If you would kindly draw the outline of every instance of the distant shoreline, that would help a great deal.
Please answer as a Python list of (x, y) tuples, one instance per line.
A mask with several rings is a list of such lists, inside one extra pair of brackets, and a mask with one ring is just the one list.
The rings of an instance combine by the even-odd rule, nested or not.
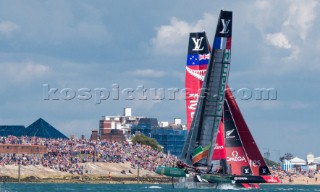
[[(81, 177), (77, 176), (62, 178), (38, 178), (31, 176), (32, 177), (21, 178), (20, 182), (19, 182), (17, 178), (14, 178), (6, 176), (0, 176), (0, 184), (10, 183), (49, 183), (62, 184), (66, 183), (75, 184), (171, 184), (171, 179), (172, 178), (163, 176), (155, 177), (139, 177), (139, 181), (137, 177), (115, 177), (110, 179), (104, 176), (98, 177), (83, 176)], [(312, 182), (308, 183), (294, 182), (290, 183), (284, 182), (285, 183), (274, 184), (262, 183), (258, 185), (308, 185), (312, 186), (312, 185), (316, 186), (320, 185), (320, 183), (316, 183)]]
[[(159, 176), (139, 177), (114, 177), (110, 179), (106, 176), (92, 176), (84, 175), (82, 176), (75, 175), (71, 176), (67, 176), (60, 178), (40, 178), (32, 176), (26, 177), (20, 179), (20, 183), (59, 183), (64, 184), (62, 183), (87, 184), (171, 184), (171, 177)], [(320, 185), (320, 183), (313, 182), (310, 180), (307, 184), (305, 179), (300, 179), (291, 183), (284, 181), (283, 183), (275, 184), (262, 183), (259, 185)], [(11, 177), (7, 176), (0, 176), (0, 183), (19, 183), (18, 178)]]
[[(20, 182), (27, 183), (104, 183), (109, 184), (143, 183), (147, 184), (160, 183), (171, 183), (171, 178), (159, 175), (152, 171), (149, 171), (144, 169), (140, 169), (138, 175), (138, 168), (133, 169), (129, 163), (107, 163), (97, 162), (95, 163), (82, 163), (79, 165), (84, 167), (85, 173), (80, 175), (54, 169), (40, 165), (33, 166), (35, 165), (20, 166)], [(0, 166), (0, 182), (19, 182), (19, 165), (6, 165), (4, 166)], [(121, 173), (123, 170), (125, 173)]]
[[(161, 177), (163, 176), (155, 177), (114, 177), (110, 179), (104, 176), (97, 177), (83, 176), (76, 176), (60, 178), (39, 178), (32, 176), (29, 177), (21, 178), (20, 183), (75, 183), (96, 184), (171, 184), (171, 178), (169, 177)], [(3, 183), (19, 183), (19, 179), (11, 177), (5, 176), (0, 176), (0, 182)]]
[[(29, 165), (20, 167), (20, 183), (76, 183), (109, 184), (171, 184), (171, 177), (162, 176), (155, 173), (156, 172), (140, 169), (138, 174), (138, 168), (132, 168), (130, 162), (122, 163), (106, 163), (100, 162), (90, 163), (88, 162), (79, 164), (79, 166), (83, 166), (85, 171), (83, 175), (66, 172), (61, 171), (40, 165)], [(273, 172), (273, 174), (281, 179), (281, 183), (279, 185), (283, 184), (288, 185), (320, 185), (320, 174), (314, 175), (314, 178), (310, 178), (305, 175), (292, 175), (289, 183), (290, 177), (282, 172)], [(19, 173), (18, 175), (19, 166), (15, 165), (2, 165), (0, 168), (0, 183), (15, 183), (19, 182)]]

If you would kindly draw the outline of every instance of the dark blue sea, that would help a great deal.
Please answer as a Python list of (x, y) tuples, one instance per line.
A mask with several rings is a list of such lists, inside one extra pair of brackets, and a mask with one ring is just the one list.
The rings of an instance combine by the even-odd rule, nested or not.
[[(171, 185), (159, 185), (153, 184), (149, 185), (135, 184), (78, 184), (31, 184), (8, 183), (0, 185), (0, 192), (51, 192), (55, 191), (80, 192), (85, 192), (89, 191), (96, 192), (108, 191), (113, 192), (157, 192), (163, 191), (174, 192), (186, 191), (191, 192), (198, 191), (196, 192), (217, 191), (233, 191), (231, 190), (200, 190), (178, 189), (173, 189)], [(298, 192), (307, 191), (320, 191), (320, 186), (310, 185), (261, 185), (261, 189), (257, 190), (249, 190), (252, 191), (265, 191), (269, 192), (282, 191), (289, 191), (287, 192), (296, 191), (300, 191)], [(244, 191), (249, 191), (247, 190), (234, 190), (239, 192)]]

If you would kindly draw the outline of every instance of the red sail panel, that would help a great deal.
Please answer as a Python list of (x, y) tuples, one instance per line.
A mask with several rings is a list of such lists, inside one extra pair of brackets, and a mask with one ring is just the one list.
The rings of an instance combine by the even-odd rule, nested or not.
[(216, 142), (214, 149), (214, 151), (213, 155), (212, 160), (217, 160), (226, 159), (225, 141), (224, 136), (225, 138), (224, 131), (224, 123), (221, 121), (220, 123), (218, 132)]
[(185, 87), (186, 89), (185, 93), (186, 95), (186, 102), (187, 124), (187, 130), (189, 130), (192, 122), (193, 116), (195, 112), (197, 105), (200, 92), (205, 75), (206, 71), (210, 58), (210, 46), (205, 32), (199, 32), (195, 33), (190, 33), (189, 40), (188, 49), (188, 53), (186, 65)]
[[(205, 75), (205, 73), (207, 65), (203, 66), (187, 66), (186, 69), (185, 84), (186, 92), (185, 90), (186, 98), (186, 103), (187, 123), (187, 130), (189, 130), (192, 122), (193, 116), (195, 112), (197, 105), (199, 96), (203, 81), (202, 81), (196, 76), (200, 77)], [(202, 74), (196, 75), (194, 74), (202, 72)]]
[(231, 112), (240, 137), (247, 156), (249, 161), (249, 164), (251, 168), (253, 175), (267, 175), (271, 174), (264, 160), (248, 127), (235, 100), (229, 88), (230, 87), (227, 87), (225, 95), (228, 104)]
[(227, 165), (230, 169), (231, 167), (231, 173), (237, 175), (250, 175), (251, 173), (250, 167), (244, 151), (242, 147), (226, 147), (226, 153), (227, 159), (226, 157)]

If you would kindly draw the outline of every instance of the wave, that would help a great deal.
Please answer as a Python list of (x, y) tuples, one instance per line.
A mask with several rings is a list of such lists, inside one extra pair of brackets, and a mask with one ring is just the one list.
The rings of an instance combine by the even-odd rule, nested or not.
[(163, 187), (157, 186), (148, 186), (150, 187), (146, 187), (144, 188), (157, 189), (161, 189)]

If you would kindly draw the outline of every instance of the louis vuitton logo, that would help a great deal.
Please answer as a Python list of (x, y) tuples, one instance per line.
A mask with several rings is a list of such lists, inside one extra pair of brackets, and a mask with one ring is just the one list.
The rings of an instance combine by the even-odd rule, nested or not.
[(229, 31), (228, 27), (231, 21), (229, 18), (229, 20), (221, 19), (221, 20), (223, 27), (223, 28), (220, 32), (221, 34), (225, 34), (230, 32)]
[(195, 46), (192, 50), (193, 51), (202, 51), (204, 49), (204, 45), (202, 48), (200, 48), (202, 41), (204, 37), (199, 38), (201, 39), (192, 38), (193, 42), (194, 42)]

